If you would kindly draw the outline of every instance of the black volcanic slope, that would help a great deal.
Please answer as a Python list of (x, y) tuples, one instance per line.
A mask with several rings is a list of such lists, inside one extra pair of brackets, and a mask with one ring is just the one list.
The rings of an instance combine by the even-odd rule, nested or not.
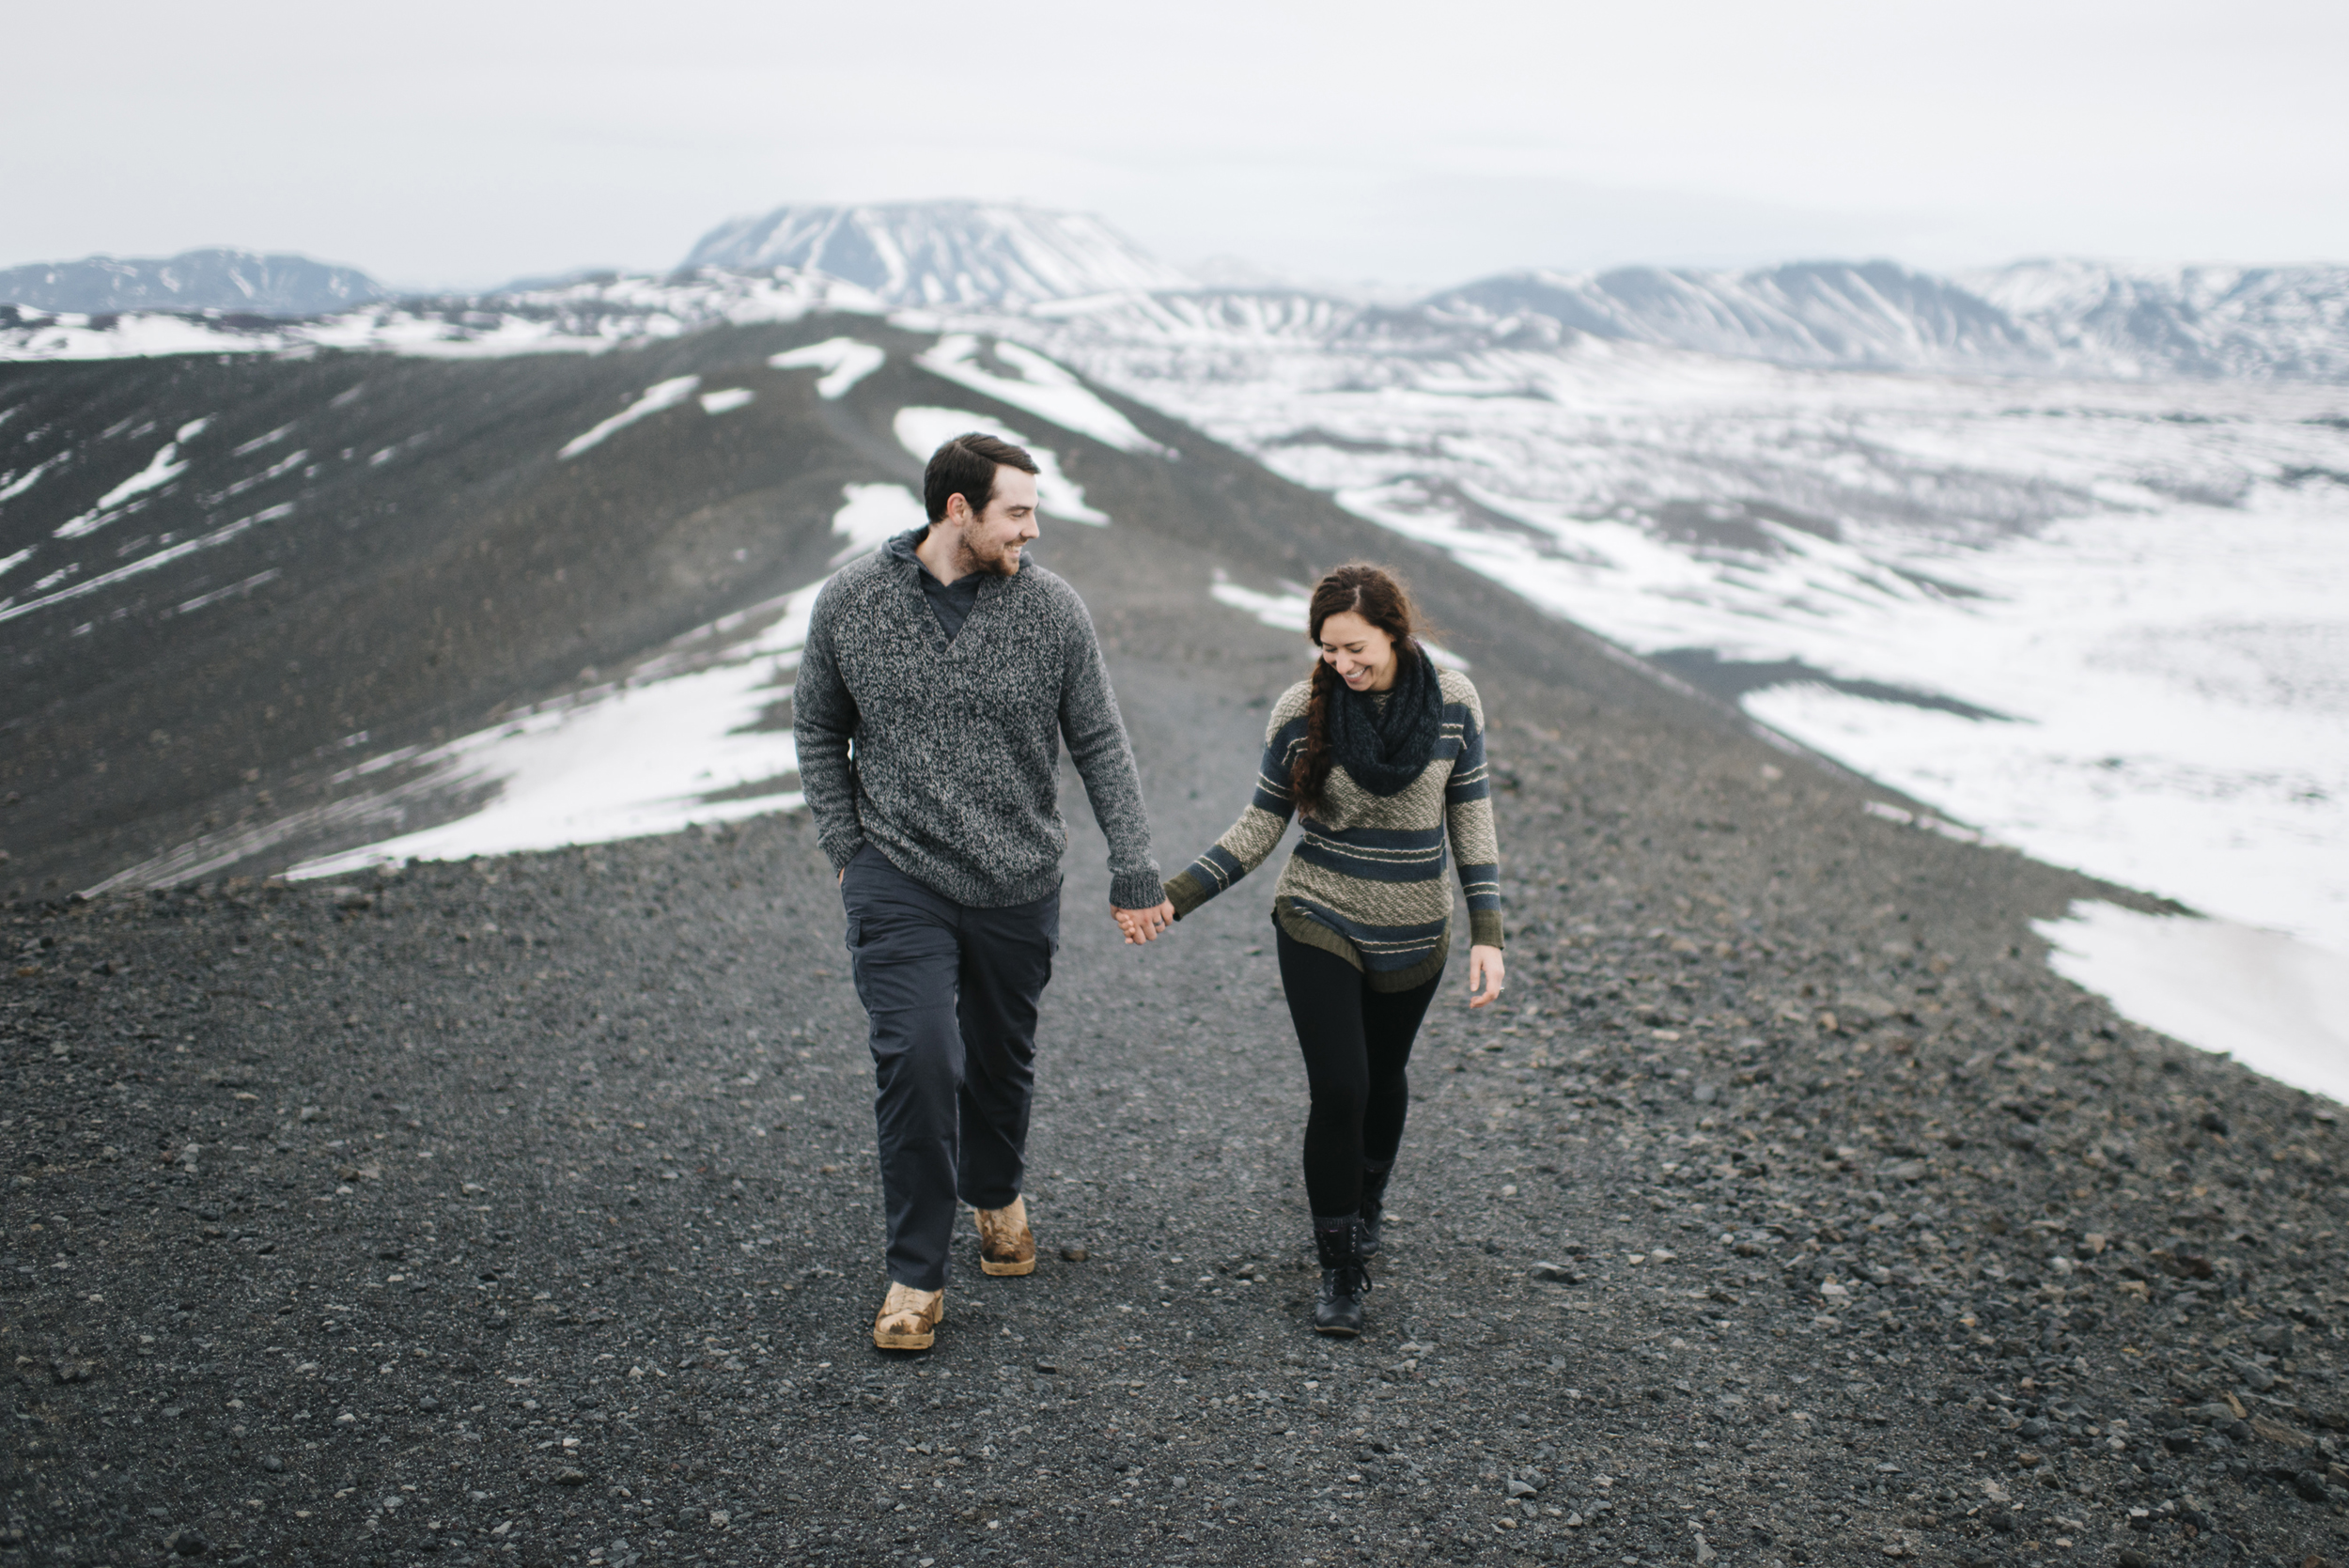
[[(1115, 454), (1008, 408), (999, 416), (1050, 442), (1114, 526), (1050, 525), (1050, 561), (1083, 591), (1101, 629), (1169, 864), (1194, 854), (1245, 801), (1267, 703), (1301, 669), (1299, 641), (1208, 598), (1215, 571), (1261, 588), (1357, 553), (1402, 560), (1476, 675), (1491, 719), (1512, 940), (1504, 1004), (1471, 1017), (1453, 978), (1420, 1048), (1392, 1242), (1361, 1342), (1314, 1339), (1296, 1153), (1303, 1091), (1268, 942), (1268, 880), (1246, 883), (1144, 951), (1113, 941), (1100, 844), (1074, 790), (1065, 942), (1046, 1007), (1031, 1196), (1046, 1261), (1030, 1280), (983, 1280), (965, 1236), (938, 1349), (893, 1359), (868, 1346), (880, 1281), (867, 1063), (830, 877), (802, 817), (288, 888), (247, 878), (12, 908), (0, 990), (0, 1346), (12, 1372), (0, 1455), (0, 1562), (859, 1564), (880, 1568), (1377, 1562), (2339, 1561), (2346, 1552), (2342, 1144), (2334, 1109), (2140, 1032), (2047, 973), (2029, 922), (2116, 889), (1867, 815), (1868, 786), (1781, 750), (1515, 600), (1136, 409), (1176, 460)], [(241, 535), (186, 578), (8, 623), (18, 867), (72, 887), (213, 815), (315, 796), (344, 735), (428, 737), (821, 573), (841, 484), (909, 475), (888, 421), (905, 401), (988, 408), (909, 365), (922, 339), (837, 321), (738, 330), (593, 361), (144, 365), (10, 372), (1, 401), (85, 443), (114, 423), (220, 415), (236, 442), (296, 420), (321, 470), (283, 524)], [(553, 450), (665, 376), (756, 389), (751, 409), (648, 419), (569, 465)], [(773, 349), (848, 329), (892, 348), (891, 365), (836, 405), (762, 365)], [(191, 489), (86, 537), (234, 518)], [(30, 523), (10, 502), (8, 551), (88, 507), (111, 469)], [(163, 610), (274, 569), (283, 575), (184, 617)]]
[[(1132, 416), (1180, 457), (1133, 456), (1066, 433), (916, 367), (911, 358), (934, 340), (860, 318), (827, 318), (795, 326), (718, 330), (639, 352), (456, 362), (369, 356), (156, 360), (0, 368), (0, 472), (48, 469), (0, 511), (0, 558), (33, 551), (0, 582), (1, 735), (0, 820), (0, 886), (23, 898), (86, 887), (203, 831), (314, 806), (355, 758), (463, 733), (723, 614), (819, 579), (839, 544), (830, 526), (847, 483), (919, 480), (920, 466), (891, 433), (891, 419), (907, 403), (967, 408), (1048, 439), (1117, 530), (1209, 550), (1239, 581), (1266, 586), (1396, 543), (1192, 431), (1134, 407)], [(1521, 667), (1641, 705), (1679, 708), (1587, 639), (1429, 555), (1445, 622), (1510, 640)], [(711, 418), (689, 399), (564, 461), (561, 447), (657, 383), (686, 375), (758, 395), (747, 408)], [(769, 355), (846, 329), (890, 352), (886, 364), (836, 403), (820, 398), (811, 371), (769, 369)], [(169, 444), (184, 474), (108, 508), (99, 503)], [(80, 596), (27, 607), (208, 538), (221, 540)], [(1180, 601), (1206, 614), (1203, 579), (1180, 588)], [(57, 539), (57, 529), (115, 513), (93, 531)]]

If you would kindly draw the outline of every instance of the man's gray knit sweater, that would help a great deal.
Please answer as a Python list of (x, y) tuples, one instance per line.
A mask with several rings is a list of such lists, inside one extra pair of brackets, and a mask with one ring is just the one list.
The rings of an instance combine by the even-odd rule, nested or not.
[(844, 569), (819, 592), (795, 686), (795, 734), (802, 788), (828, 859), (839, 869), (868, 841), (898, 870), (964, 906), (998, 908), (1038, 900), (1059, 886), (1066, 832), (1057, 797), (1060, 737), (1064, 737), (1109, 844), (1112, 905), (1152, 908), (1164, 899), (1132, 754), (1084, 604), (1065, 581), (1031, 562), (1011, 577), (987, 577), (960, 632), (948, 642), (919, 583), (918, 530)]

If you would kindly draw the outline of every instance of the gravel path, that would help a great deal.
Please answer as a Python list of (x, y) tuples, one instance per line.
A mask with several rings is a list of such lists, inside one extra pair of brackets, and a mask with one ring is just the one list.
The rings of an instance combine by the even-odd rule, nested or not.
[[(2112, 889), (1867, 815), (1872, 790), (1711, 722), (1582, 694), (1463, 636), (1495, 724), (1513, 987), (1494, 1016), (1468, 1014), (1456, 972), (1422, 1041), (1390, 1246), (1361, 1342), (1316, 1340), (1297, 1151), (1304, 1098), (1269, 949), (1268, 873), (1140, 953), (1115, 944), (1096, 833), (1074, 788), (1066, 943), (1047, 1007), (1031, 1199), (1045, 1260), (1029, 1280), (983, 1279), (967, 1229), (938, 1349), (893, 1358), (869, 1348), (879, 1247), (867, 1073), (829, 877), (803, 819), (296, 889), (239, 882), (8, 915), (0, 1322), (11, 1365), (0, 1564), (238, 1560), (260, 1563), (843, 1563), (960, 1568), (1069, 1563), (2094, 1561), (2337, 1563), (2349, 1555), (2342, 1138), (2331, 1106), (2139, 1032), (2046, 971), (2027, 922)], [(1169, 557), (1118, 557), (1131, 536), (1074, 539), (1053, 562), (1085, 588), (1102, 626), (1171, 867), (1237, 812), (1268, 699), (1298, 669), (1293, 637), (1153, 597)]]

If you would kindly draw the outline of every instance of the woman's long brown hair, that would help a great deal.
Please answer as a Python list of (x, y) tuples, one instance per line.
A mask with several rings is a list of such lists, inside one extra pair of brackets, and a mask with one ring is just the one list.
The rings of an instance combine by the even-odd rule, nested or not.
[(1308, 634), (1315, 648), (1305, 746), (1292, 757), (1290, 778), (1293, 796), (1302, 809), (1318, 810), (1333, 762), (1328, 726), (1329, 705), (1343, 683), (1328, 660), (1319, 655), (1322, 628), (1332, 615), (1355, 613), (1393, 639), (1397, 658), (1424, 657), (1416, 642), (1417, 612), (1403, 582), (1382, 567), (1358, 562), (1333, 569), (1317, 583), (1310, 600)]

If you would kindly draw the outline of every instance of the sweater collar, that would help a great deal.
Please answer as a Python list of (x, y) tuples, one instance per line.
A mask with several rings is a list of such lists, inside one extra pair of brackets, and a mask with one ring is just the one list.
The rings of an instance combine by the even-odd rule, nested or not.
[[(926, 536), (927, 530), (926, 526), (890, 537), (884, 545), (882, 553), (908, 582), (918, 585), (918, 579), (912, 575), (926, 571), (916, 552), (916, 548)], [(991, 573), (980, 573), (982, 590), (991, 581), (1008, 581)], [(1028, 564), (1023, 554), (1020, 570), (1023, 574)]]

